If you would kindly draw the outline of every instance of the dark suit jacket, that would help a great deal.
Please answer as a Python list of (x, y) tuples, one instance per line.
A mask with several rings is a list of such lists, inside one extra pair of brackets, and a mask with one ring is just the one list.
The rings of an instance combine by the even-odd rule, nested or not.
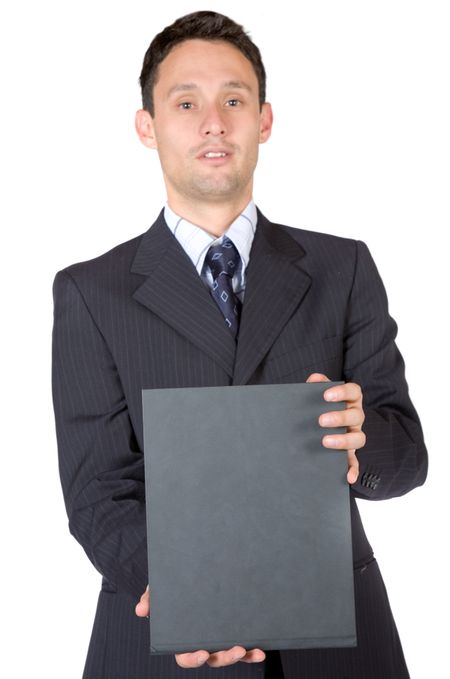
[[(383, 499), (402, 495), (425, 481), (427, 460), (420, 424), (408, 394), (403, 361), (394, 342), (397, 327), (389, 315), (384, 288), (365, 243), (270, 223), (260, 212), (252, 248), (237, 348), (216, 305), (187, 255), (169, 230), (162, 214), (145, 234), (119, 246), (95, 260), (77, 264), (58, 273), (54, 282), (53, 389), (61, 477), (70, 530), (104, 578), (86, 668), (85, 677), (148, 677), (148, 620), (135, 617), (134, 606), (147, 585), (147, 570), (141, 389), (154, 388), (303, 382), (313, 372), (325, 373), (331, 380), (353, 381), (361, 385), (364, 397), (366, 445), (359, 453), (360, 477), (353, 487), (351, 504), (355, 568), (370, 562), (372, 551), (363, 530), (354, 498)], [(178, 676), (173, 659), (165, 656), (151, 660), (152, 676)], [(226, 676), (260, 676), (261, 667), (238, 664)], [(212, 670), (196, 670), (195, 678), (208, 675)]]

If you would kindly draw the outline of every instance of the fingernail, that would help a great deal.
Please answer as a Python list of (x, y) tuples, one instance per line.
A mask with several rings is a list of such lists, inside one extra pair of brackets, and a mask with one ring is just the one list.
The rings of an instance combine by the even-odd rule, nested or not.
[(319, 423), (324, 426), (329, 426), (333, 424), (334, 417), (332, 415), (326, 414), (322, 414), (319, 419)]
[(336, 392), (332, 391), (326, 391), (324, 395), (325, 400), (330, 401), (332, 401), (336, 400), (337, 395)]
[(324, 445), (331, 447), (338, 447), (338, 440), (333, 437), (329, 436), (325, 436), (323, 440)]
[(197, 664), (199, 665), (204, 663), (205, 662), (206, 662), (208, 656), (204, 655), (201, 655), (197, 656)]

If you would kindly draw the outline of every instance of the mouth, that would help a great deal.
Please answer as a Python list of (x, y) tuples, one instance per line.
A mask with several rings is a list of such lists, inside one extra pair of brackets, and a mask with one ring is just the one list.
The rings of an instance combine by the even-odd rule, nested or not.
[(217, 148), (205, 148), (197, 155), (197, 159), (209, 166), (220, 166), (224, 165), (228, 163), (232, 155), (231, 151), (227, 149), (222, 147)]
[(213, 152), (211, 151), (204, 154), (203, 157), (208, 158), (223, 158), (227, 156), (227, 153), (225, 152)]

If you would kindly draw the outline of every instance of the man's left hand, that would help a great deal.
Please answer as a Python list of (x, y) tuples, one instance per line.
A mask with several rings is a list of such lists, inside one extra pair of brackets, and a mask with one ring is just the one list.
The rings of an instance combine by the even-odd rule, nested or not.
[[(366, 437), (362, 431), (362, 427), (365, 417), (362, 405), (362, 392), (360, 386), (354, 383), (346, 383), (327, 389), (324, 393), (324, 399), (328, 402), (346, 402), (346, 410), (324, 412), (319, 418), (319, 424), (323, 427), (347, 427), (347, 433), (338, 435), (325, 435), (322, 440), (323, 446), (333, 449), (347, 449), (348, 457), (348, 467), (347, 480), (349, 484), (355, 483), (359, 473), (359, 464), (356, 455), (356, 450), (361, 448), (365, 445)], [(326, 382), (330, 379), (322, 374), (314, 373), (308, 377), (307, 382)]]

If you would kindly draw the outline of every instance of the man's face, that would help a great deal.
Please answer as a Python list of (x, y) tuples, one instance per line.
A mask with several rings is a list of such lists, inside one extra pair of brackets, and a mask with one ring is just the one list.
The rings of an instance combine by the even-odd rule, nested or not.
[(225, 202), (251, 198), (253, 175), (258, 156), (258, 144), (266, 141), (270, 135), (272, 120), (270, 105), (265, 103), (260, 111), (257, 77), (252, 65), (237, 48), (225, 42), (210, 42), (202, 40), (188, 40), (176, 46), (159, 66), (158, 78), (154, 90), (154, 119), (144, 112), (137, 113), (147, 117), (147, 136), (145, 142), (141, 133), (141, 140), (148, 146), (157, 148), (168, 193), (169, 202), (173, 205), (180, 201)]

